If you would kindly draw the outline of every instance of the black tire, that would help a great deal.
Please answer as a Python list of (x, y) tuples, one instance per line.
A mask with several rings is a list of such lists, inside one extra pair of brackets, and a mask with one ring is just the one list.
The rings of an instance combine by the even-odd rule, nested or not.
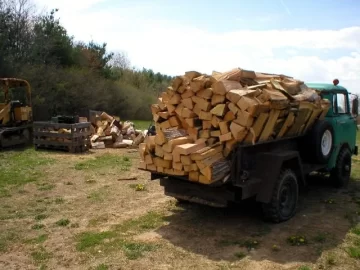
[[(308, 135), (304, 138), (303, 145), (307, 150), (307, 159), (313, 163), (324, 164), (328, 163), (334, 148), (334, 132), (333, 128), (331, 124), (325, 120), (318, 120), (314, 125), (312, 129)], [(326, 141), (331, 144), (328, 148), (323, 148), (322, 145), (326, 146)]]
[(286, 169), (281, 172), (277, 181), (274, 188), (271, 200), (270, 202), (262, 205), (263, 212), (265, 220), (271, 221), (277, 223), (285, 221), (291, 219), (295, 215), (297, 207), (298, 199), (299, 188), (296, 174), (290, 169)]
[(347, 187), (348, 184), (350, 179), (351, 171), (351, 154), (350, 149), (346, 147), (341, 149), (338, 155), (335, 167), (331, 170), (330, 177), (331, 180), (334, 186), (338, 188)]

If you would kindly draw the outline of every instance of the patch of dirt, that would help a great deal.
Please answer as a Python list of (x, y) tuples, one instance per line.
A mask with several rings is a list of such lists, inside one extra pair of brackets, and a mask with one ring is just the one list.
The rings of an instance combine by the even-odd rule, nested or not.
[[(88, 269), (104, 263), (111, 269), (201, 269), (297, 269), (301, 265), (327, 264), (322, 255), (329, 251), (340, 250), (344, 239), (352, 224), (349, 220), (348, 214), (360, 209), (351, 199), (356, 195), (360, 197), (359, 184), (353, 181), (349, 189), (352, 193), (335, 190), (323, 183), (314, 183), (305, 191), (301, 193), (298, 213), (292, 220), (279, 224), (263, 223), (259, 206), (249, 200), (236, 207), (227, 209), (219, 209), (193, 204), (175, 204), (175, 199), (163, 195), (163, 190), (158, 181), (150, 181), (149, 173), (137, 170), (139, 159), (138, 153), (124, 149), (104, 149), (78, 155), (45, 151), (43, 155), (56, 159), (57, 163), (47, 166), (44, 170), (47, 176), (39, 182), (51, 185), (49, 189), (41, 190), (36, 183), (30, 183), (18, 190), (14, 190), (10, 198), (1, 198), (0, 243), (5, 242), (6, 246), (0, 254), (0, 269), (38, 269), (42, 265), (46, 265), (48, 269)], [(133, 260), (128, 259), (121, 250), (107, 254), (97, 254), (96, 256), (76, 251), (76, 235), (82, 232), (99, 232), (109, 230), (115, 225), (143, 216), (150, 211), (165, 212), (163, 225), (156, 229), (149, 229), (131, 238), (137, 242), (154, 244), (158, 247)], [(122, 171), (119, 165), (103, 170), (75, 170), (75, 164), (107, 153), (128, 156), (133, 163), (129, 171)], [(292, 246), (287, 242), (287, 238), (296, 235), (305, 236), (309, 243), (302, 246)], [(35, 260), (33, 252), (42, 248), (50, 255), (42, 260)], [(47, 239), (39, 243), (27, 243), (25, 239), (34, 239), (43, 234), (47, 234)], [(145, 184), (146, 191), (135, 191), (132, 184)], [(70, 224), (63, 227), (55, 224), (59, 219), (68, 219)], [(4, 234), (9, 231), (14, 231), (15, 235), (10, 238)], [(136, 180), (117, 180), (136, 175)], [(46, 215), (43, 219), (35, 220), (40, 213)], [(333, 199), (333, 204), (325, 203), (326, 199)], [(341, 269), (341, 264), (335, 266), (331, 269)], [(34, 230), (34, 225), (45, 226)], [(259, 243), (251, 249), (253, 241)], [(274, 244), (280, 249), (274, 251)], [(346, 269), (352, 269), (352, 263)]]

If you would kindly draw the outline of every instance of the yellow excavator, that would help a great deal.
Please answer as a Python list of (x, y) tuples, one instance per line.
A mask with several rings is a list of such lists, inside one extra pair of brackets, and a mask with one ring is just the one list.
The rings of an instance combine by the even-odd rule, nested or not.
[(19, 145), (31, 143), (32, 125), (33, 119), (32, 115), (31, 94), (31, 89), (30, 85), (26, 80), (15, 78), (0, 78), (0, 149)]

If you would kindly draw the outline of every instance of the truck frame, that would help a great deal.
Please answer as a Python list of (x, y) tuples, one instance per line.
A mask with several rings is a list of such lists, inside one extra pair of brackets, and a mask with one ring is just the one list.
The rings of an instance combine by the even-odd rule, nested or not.
[[(151, 180), (160, 179), (160, 185), (164, 187), (164, 193), (181, 201), (188, 201), (218, 207), (226, 207), (231, 203), (236, 203), (246, 199), (253, 198), (262, 205), (263, 214), (265, 219), (276, 223), (291, 219), (296, 213), (300, 188), (307, 185), (308, 176), (312, 173), (320, 173), (329, 175), (329, 180), (338, 188), (346, 187), (349, 182), (351, 171), (352, 155), (358, 155), (358, 149), (356, 142), (357, 125), (356, 120), (358, 113), (358, 100), (357, 96), (350, 102), (350, 94), (346, 88), (338, 85), (338, 80), (334, 80), (333, 84), (323, 84), (307, 83), (308, 87), (318, 90), (321, 96), (331, 101), (331, 106), (325, 118), (317, 121), (311, 129), (304, 135), (248, 145), (237, 144), (228, 157), (231, 161), (231, 172), (227, 177), (210, 185), (206, 185), (189, 181), (181, 177), (151, 172)], [(153, 127), (150, 133), (154, 133)]]

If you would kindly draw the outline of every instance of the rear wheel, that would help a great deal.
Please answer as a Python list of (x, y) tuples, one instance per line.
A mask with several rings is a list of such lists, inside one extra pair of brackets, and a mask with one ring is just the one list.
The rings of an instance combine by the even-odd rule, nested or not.
[(286, 169), (281, 172), (277, 181), (274, 188), (271, 200), (268, 204), (263, 204), (263, 208), (264, 218), (273, 222), (277, 223), (282, 222), (288, 220), (294, 216), (296, 212), (297, 205), (298, 199), (298, 188), (299, 190), (296, 174), (290, 169)]
[(351, 153), (348, 147), (341, 149), (337, 159), (335, 168), (333, 168), (331, 172), (330, 177), (335, 187), (339, 188), (347, 186), (349, 182), (351, 173)]

